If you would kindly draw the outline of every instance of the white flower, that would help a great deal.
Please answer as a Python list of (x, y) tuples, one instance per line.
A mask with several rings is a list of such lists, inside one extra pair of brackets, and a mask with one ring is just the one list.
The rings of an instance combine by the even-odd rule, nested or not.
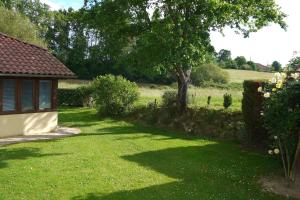
[(292, 76), (291, 77), (295, 79), (298, 79), (300, 77), (300, 73), (294, 73), (290, 75)]
[(277, 140), (278, 138), (278, 136), (274, 136), (274, 139)]
[(286, 79), (287, 78), (287, 74), (285, 73), (281, 73), (281, 75), (282, 79)]
[(274, 148), (274, 153), (277, 154), (281, 153), (280, 152), (280, 151), (277, 147), (275, 150)]
[(268, 153), (271, 155), (273, 155), (273, 150), (269, 150)]
[(281, 78), (281, 73), (277, 72), (273, 75), (277, 78)]
[(258, 90), (258, 92), (262, 92), (262, 87), (259, 87)]
[(268, 92), (264, 94), (265, 99), (266, 98), (268, 98), (272, 95)]
[(274, 77), (269, 81), (274, 84), (277, 83), (277, 79)]
[(261, 112), (260, 115), (263, 116), (264, 116), (264, 112)]

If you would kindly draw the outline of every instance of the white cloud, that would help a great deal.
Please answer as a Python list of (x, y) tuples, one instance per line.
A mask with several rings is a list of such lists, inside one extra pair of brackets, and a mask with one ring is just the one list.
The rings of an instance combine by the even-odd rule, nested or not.
[(292, 56), (294, 51), (300, 51), (300, 25), (299, 27), (300, 12), (297, 11), (300, 6), (300, 0), (276, 0), (278, 4), (282, 7), (282, 9), (288, 16), (286, 20), (289, 26), (287, 31), (282, 30), (278, 25), (272, 25), (263, 29), (256, 33), (251, 34), (249, 38), (244, 38), (240, 35), (236, 35), (232, 30), (228, 29), (224, 30), (225, 36), (224, 38), (220, 33), (212, 33), (211, 37), (213, 45), (215, 46), (216, 50), (224, 49), (230, 49), (232, 52), (234, 57), (242, 55), (249, 59), (251, 58), (254, 61), (259, 62), (263, 64), (271, 64), (275, 59), (286, 65)]

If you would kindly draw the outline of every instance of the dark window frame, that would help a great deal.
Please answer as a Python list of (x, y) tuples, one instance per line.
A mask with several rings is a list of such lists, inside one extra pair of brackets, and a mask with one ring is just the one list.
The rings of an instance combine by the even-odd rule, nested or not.
[[(0, 80), (0, 115), (21, 114), (31, 113), (35, 113), (52, 112), (57, 111), (57, 93), (58, 81), (57, 79), (49, 78), (29, 78), (23, 77), (1, 77)], [(14, 111), (8, 111), (10, 112), (3, 111), (3, 80), (7, 80), (5, 79), (16, 80), (16, 110)], [(49, 109), (39, 110), (39, 81), (42, 80), (47, 80), (51, 81), (51, 108)], [(33, 105), (34, 109), (29, 111), (22, 111), (22, 99), (21, 101), (22, 93), (22, 81), (24, 81), (25, 80), (32, 80), (34, 81), (33, 90)]]

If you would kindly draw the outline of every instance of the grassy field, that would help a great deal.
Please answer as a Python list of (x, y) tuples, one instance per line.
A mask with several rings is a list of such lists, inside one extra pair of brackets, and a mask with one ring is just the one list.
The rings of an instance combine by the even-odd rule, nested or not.
[[(190, 91), (189, 89), (190, 94), (194, 95), (195, 97), (192, 102), (191, 106), (204, 107), (207, 105), (207, 100), (208, 96), (212, 96), (211, 104), (211, 108), (218, 109), (223, 109), (223, 95), (226, 93), (231, 94), (233, 99), (233, 104), (231, 109), (236, 110), (241, 110), (242, 91), (237, 89), (227, 89), (207, 88), (203, 88), (191, 87)], [(140, 87), (141, 97), (137, 103), (137, 105), (146, 105), (150, 102), (156, 100), (161, 103), (161, 96), (166, 90), (175, 89), (168, 86), (149, 84), (139, 84)], [(237, 70), (225, 70), (229, 72), (230, 78), (230, 82), (235, 83), (242, 84), (243, 80), (264, 79), (269, 79), (272, 77), (272, 73), (258, 72), (253, 71)], [(59, 88), (76, 88), (80, 86), (85, 85), (89, 83), (89, 81), (79, 80), (67, 80), (59, 82)]]
[(52, 141), (27, 143), (0, 147), (0, 199), (11, 200), (29, 199), (34, 200), (124, 200), (155, 200), (164, 199), (181, 200), (185, 199), (192, 200), (242, 200), (246, 199), (261, 200), (282, 200), (286, 198), (264, 192), (258, 182), (259, 177), (275, 172), (279, 167), (278, 163), (268, 157), (242, 150), (236, 144), (226, 141), (211, 141), (179, 133), (141, 126), (109, 119), (99, 119), (94, 110), (84, 109), (64, 109), (60, 111), (59, 120), (60, 124), (81, 128), (83, 134), (76, 136)]
[(272, 78), (273, 77), (273, 73), (265, 72), (250, 71), (244, 70), (225, 70), (229, 73), (230, 81), (230, 82), (237, 83), (241, 83), (245, 80), (268, 80)]

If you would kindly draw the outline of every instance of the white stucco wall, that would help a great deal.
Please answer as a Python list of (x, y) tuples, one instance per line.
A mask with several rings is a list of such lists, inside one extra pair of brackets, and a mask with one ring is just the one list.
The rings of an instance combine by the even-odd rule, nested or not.
[(58, 113), (56, 112), (45, 112), (41, 113), (20, 114), (8, 115), (0, 115), (0, 138), (15, 136), (22, 135), (29, 135), (48, 133), (53, 131), (57, 128), (58, 120)]

